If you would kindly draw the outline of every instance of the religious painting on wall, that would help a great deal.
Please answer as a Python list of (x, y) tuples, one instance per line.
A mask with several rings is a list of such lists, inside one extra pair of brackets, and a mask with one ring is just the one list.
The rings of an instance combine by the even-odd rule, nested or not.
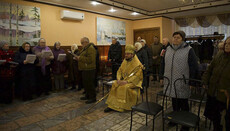
[(40, 17), (40, 8), (35, 7), (31, 6), (26, 6), (15, 4), (0, 2), (0, 40), (4, 40), (9, 42), (10, 46), (21, 46), (23, 42), (29, 42), (32, 46), (36, 45), (41, 34)]
[(126, 41), (125, 23), (126, 22), (120, 21), (109, 19), (97, 17), (97, 45), (110, 45), (112, 42), (112, 38), (115, 37), (116, 37), (118, 41), (119, 41), (121, 45), (125, 45)]

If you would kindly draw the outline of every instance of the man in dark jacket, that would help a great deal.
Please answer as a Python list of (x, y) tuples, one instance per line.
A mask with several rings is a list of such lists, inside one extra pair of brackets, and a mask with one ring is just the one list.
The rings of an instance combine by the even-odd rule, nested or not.
[[(152, 52), (151, 50), (146, 43), (147, 42), (143, 39), (140, 40), (142, 41), (140, 41), (143, 47), (142, 47), (145, 51), (146, 53), (147, 51), (148, 63), (148, 68), (144, 70), (147, 70), (145, 72), (148, 74), (152, 72), (152, 55), (153, 57)], [(148, 88), (149, 84), (149, 77), (148, 75), (146, 79), (147, 85), (146, 85)]]
[(112, 63), (112, 77), (115, 81), (116, 79), (117, 71), (119, 68), (122, 61), (122, 48), (119, 42), (118, 42), (116, 37), (113, 37), (112, 39), (112, 43), (109, 49), (108, 57), (108, 61)]

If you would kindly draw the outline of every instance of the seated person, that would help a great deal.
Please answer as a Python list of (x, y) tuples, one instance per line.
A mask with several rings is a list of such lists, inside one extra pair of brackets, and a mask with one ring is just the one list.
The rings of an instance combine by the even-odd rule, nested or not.
[(132, 45), (126, 45), (125, 50), (125, 59), (122, 63), (117, 73), (117, 79), (113, 84), (107, 100), (106, 103), (109, 107), (104, 110), (104, 112), (108, 112), (114, 110), (121, 112), (125, 111), (126, 110), (131, 110), (131, 107), (137, 104), (138, 99), (140, 95), (140, 90), (142, 87), (143, 76), (142, 69), (143, 67), (141, 63), (138, 59), (134, 52), (135, 52), (135, 47)]

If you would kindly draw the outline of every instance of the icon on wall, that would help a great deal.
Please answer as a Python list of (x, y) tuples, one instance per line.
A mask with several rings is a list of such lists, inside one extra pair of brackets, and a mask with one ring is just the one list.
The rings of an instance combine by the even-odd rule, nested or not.
[(23, 42), (29, 42), (32, 46), (36, 45), (39, 39), (41, 34), (40, 17), (40, 8), (31, 6), (25, 6), (16, 4), (6, 3), (0, 2), (0, 39), (8, 41), (10, 44), (10, 46), (21, 46)]
[(97, 45), (110, 45), (112, 42), (112, 38), (115, 37), (116, 37), (118, 41), (119, 41), (121, 45), (125, 45), (126, 41), (125, 23), (126, 22), (120, 21), (109, 19), (97, 17)]

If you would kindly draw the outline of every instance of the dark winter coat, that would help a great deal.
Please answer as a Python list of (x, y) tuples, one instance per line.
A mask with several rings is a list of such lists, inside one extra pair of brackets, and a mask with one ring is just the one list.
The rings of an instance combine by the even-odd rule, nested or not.
[(21, 47), (20, 47), (18, 52), (15, 54), (14, 61), (18, 63), (19, 63), (17, 70), (17, 76), (20, 92), (26, 93), (32, 93), (31, 90), (35, 90), (36, 84), (37, 83), (36, 78), (36, 67), (35, 65), (39, 62), (38, 57), (35, 61), (34, 64), (29, 64), (31, 63), (25, 64), (24, 65), (24, 60), (25, 60), (27, 55), (30, 54), (34, 54), (31, 50), (28, 52), (27, 52)]
[(216, 97), (216, 99), (224, 103), (226, 103), (226, 99), (227, 99), (224, 93), (219, 91), (222, 90), (220, 89), (227, 90), (229, 94), (230, 92), (230, 55), (223, 52), (219, 52), (214, 58), (206, 71), (203, 76), (203, 80), (206, 85), (208, 85), (208, 95), (214, 97)]
[(117, 41), (115, 44), (111, 44), (110, 49), (109, 47), (108, 57), (108, 61), (110, 58), (112, 63), (121, 64), (122, 60), (122, 48), (119, 42)]
[(52, 67), (51, 65), (52, 69), (52, 72), (54, 75), (63, 74), (66, 72), (66, 60), (65, 60), (61, 62), (56, 59), (58, 59), (58, 55), (61, 54), (65, 54), (65, 51), (62, 49), (58, 49), (60, 50), (53, 49), (52, 51), (54, 56), (54, 60), (52, 62)]
[[(76, 82), (78, 85), (78, 81), (77, 80), (79, 79), (77, 79), (79, 75), (78, 65), (78, 61), (73, 59), (74, 56), (69, 53), (67, 53), (67, 61), (68, 75), (68, 81), (71, 82)], [(79, 55), (79, 50), (75, 50), (74, 53), (75, 55)]]
[(151, 49), (149, 48), (147, 44), (146, 43), (144, 47), (142, 47), (145, 51), (146, 53), (147, 51), (148, 61), (148, 72), (152, 72), (152, 63), (153, 65), (152, 61), (152, 57), (153, 57)]
[(139, 60), (142, 64), (142, 66), (143, 64), (145, 68), (144, 72), (147, 73), (149, 68), (148, 63), (148, 56), (146, 50), (143, 48), (142, 48), (136, 52), (136, 54)]

